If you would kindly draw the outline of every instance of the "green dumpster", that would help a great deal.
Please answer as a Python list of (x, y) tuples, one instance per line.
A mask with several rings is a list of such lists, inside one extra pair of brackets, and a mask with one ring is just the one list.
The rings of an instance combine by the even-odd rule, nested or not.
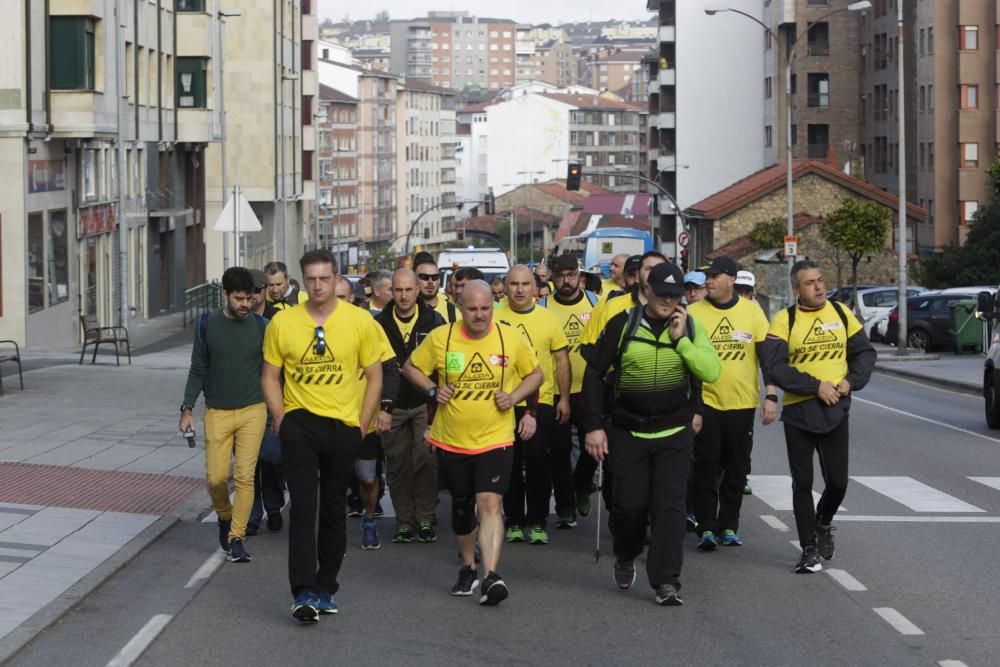
[(976, 317), (977, 301), (973, 299), (964, 299), (953, 302), (949, 305), (952, 311), (952, 326), (950, 332), (953, 336), (955, 353), (960, 355), (964, 352), (982, 353), (982, 322)]

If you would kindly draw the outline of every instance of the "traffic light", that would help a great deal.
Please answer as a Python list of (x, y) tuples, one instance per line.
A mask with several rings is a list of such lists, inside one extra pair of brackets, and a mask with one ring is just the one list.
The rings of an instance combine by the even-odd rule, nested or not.
[(495, 196), (491, 190), (487, 195), (485, 201), (485, 215), (495, 215)]
[(465, 231), (464, 227), (460, 227), (456, 229), (457, 240), (462, 241), (464, 240), (465, 236)]
[(579, 163), (569, 163), (568, 167), (566, 189), (569, 191), (576, 191), (580, 190), (581, 178), (581, 167)]
[(688, 250), (686, 248), (681, 250), (680, 255), (680, 267), (685, 273), (688, 272), (689, 260)]

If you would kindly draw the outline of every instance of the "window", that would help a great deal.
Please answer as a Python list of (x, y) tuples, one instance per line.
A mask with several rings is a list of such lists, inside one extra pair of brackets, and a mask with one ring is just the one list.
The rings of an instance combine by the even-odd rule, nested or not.
[(934, 143), (932, 142), (927, 143), (928, 149), (928, 160), (927, 165), (928, 169), (933, 170), (935, 161), (934, 156)]
[(92, 18), (71, 16), (52, 16), (49, 20), (49, 75), (52, 90), (95, 90), (95, 22)]
[(827, 22), (820, 22), (812, 25), (808, 33), (808, 55), (813, 56), (825, 56), (829, 55), (829, 30)]
[(825, 73), (819, 74), (811, 73), (807, 75), (808, 95), (808, 106), (815, 108), (825, 108), (829, 107), (829, 75)]
[(919, 91), (919, 111), (924, 113), (926, 106), (926, 86), (920, 86)]
[(49, 217), (48, 255), (47, 259), (49, 306), (69, 300), (68, 236), (67, 221), (67, 214), (65, 210), (51, 211)]
[(808, 157), (815, 159), (824, 159), (827, 157), (829, 145), (829, 126), (826, 124), (810, 124), (807, 126), (808, 142)]
[(85, 149), (79, 153), (81, 162), (80, 169), (81, 191), (81, 197), (83, 201), (88, 202), (96, 201), (98, 196), (97, 151), (92, 149)]
[(959, 50), (978, 50), (978, 26), (959, 26)]
[(176, 0), (175, 9), (179, 12), (201, 12), (205, 11), (204, 4), (204, 0)]
[(925, 169), (926, 163), (926, 144), (922, 142), (919, 145), (919, 169)]
[(44, 308), (44, 266), (44, 222), (42, 213), (30, 213), (28, 217), (27, 261), (29, 312), (35, 312)]
[(766, 77), (764, 81), (764, 95), (765, 99), (772, 99), (772, 77)]
[(973, 110), (978, 108), (978, 85), (972, 84), (962, 84), (960, 87), (960, 99), (959, 108), (963, 110)]
[(797, 144), (797, 124), (791, 124), (791, 142), (793, 146)]
[(177, 57), (175, 67), (176, 79), (175, 83), (177, 106), (181, 108), (206, 108), (206, 81), (207, 59), (196, 57)]
[(771, 147), (773, 144), (773, 129), (771, 125), (764, 126), (764, 143), (765, 147)]
[(960, 143), (960, 167), (967, 168), (978, 166), (978, 143)]
[(934, 54), (934, 28), (930, 26), (927, 30), (927, 54)]
[(921, 28), (919, 32), (919, 52), (921, 56), (925, 55), (926, 51), (926, 33), (925, 29)]
[(978, 209), (978, 201), (960, 201), (961, 217), (960, 225), (966, 225), (971, 223), (974, 221), (974, 217)]

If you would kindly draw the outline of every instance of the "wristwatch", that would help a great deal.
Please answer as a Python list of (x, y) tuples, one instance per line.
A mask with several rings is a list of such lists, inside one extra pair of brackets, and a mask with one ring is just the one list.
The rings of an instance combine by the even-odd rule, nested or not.
[(436, 400), (437, 393), (438, 391), (438, 387), (434, 386), (427, 391), (428, 398), (432, 400)]
[(766, 394), (765, 399), (770, 401), (777, 402), (778, 402), (778, 396), (775, 394)]
[(381, 410), (391, 415), (393, 411), (394, 407), (394, 401), (387, 399), (380, 401), (380, 406)]
[(180, 407), (180, 412), (182, 413), (186, 411), (193, 411), (193, 406), (189, 404), (185, 403), (183, 403)]

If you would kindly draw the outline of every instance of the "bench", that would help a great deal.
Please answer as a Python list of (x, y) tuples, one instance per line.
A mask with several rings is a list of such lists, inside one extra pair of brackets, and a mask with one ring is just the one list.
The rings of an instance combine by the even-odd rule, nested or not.
[(120, 344), (124, 343), (128, 358), (128, 363), (131, 364), (131, 352), (127, 328), (118, 326), (104, 327), (99, 326), (96, 318), (81, 315), (79, 319), (83, 332), (83, 346), (78, 365), (82, 365), (87, 347), (93, 345), (93, 354), (91, 363), (95, 364), (98, 349), (100, 344), (109, 343), (114, 346), (116, 358), (116, 365), (120, 366)]
[[(13, 362), (17, 364), (20, 384), (20, 389), (24, 391), (22, 370), (20, 353), (18, 344), (12, 340), (0, 340), (0, 346), (5, 345), (13, 346), (13, 351), (6, 349), (0, 350), (0, 364), (7, 362)], [(3, 396), (2, 374), (0, 374), (0, 396)]]

